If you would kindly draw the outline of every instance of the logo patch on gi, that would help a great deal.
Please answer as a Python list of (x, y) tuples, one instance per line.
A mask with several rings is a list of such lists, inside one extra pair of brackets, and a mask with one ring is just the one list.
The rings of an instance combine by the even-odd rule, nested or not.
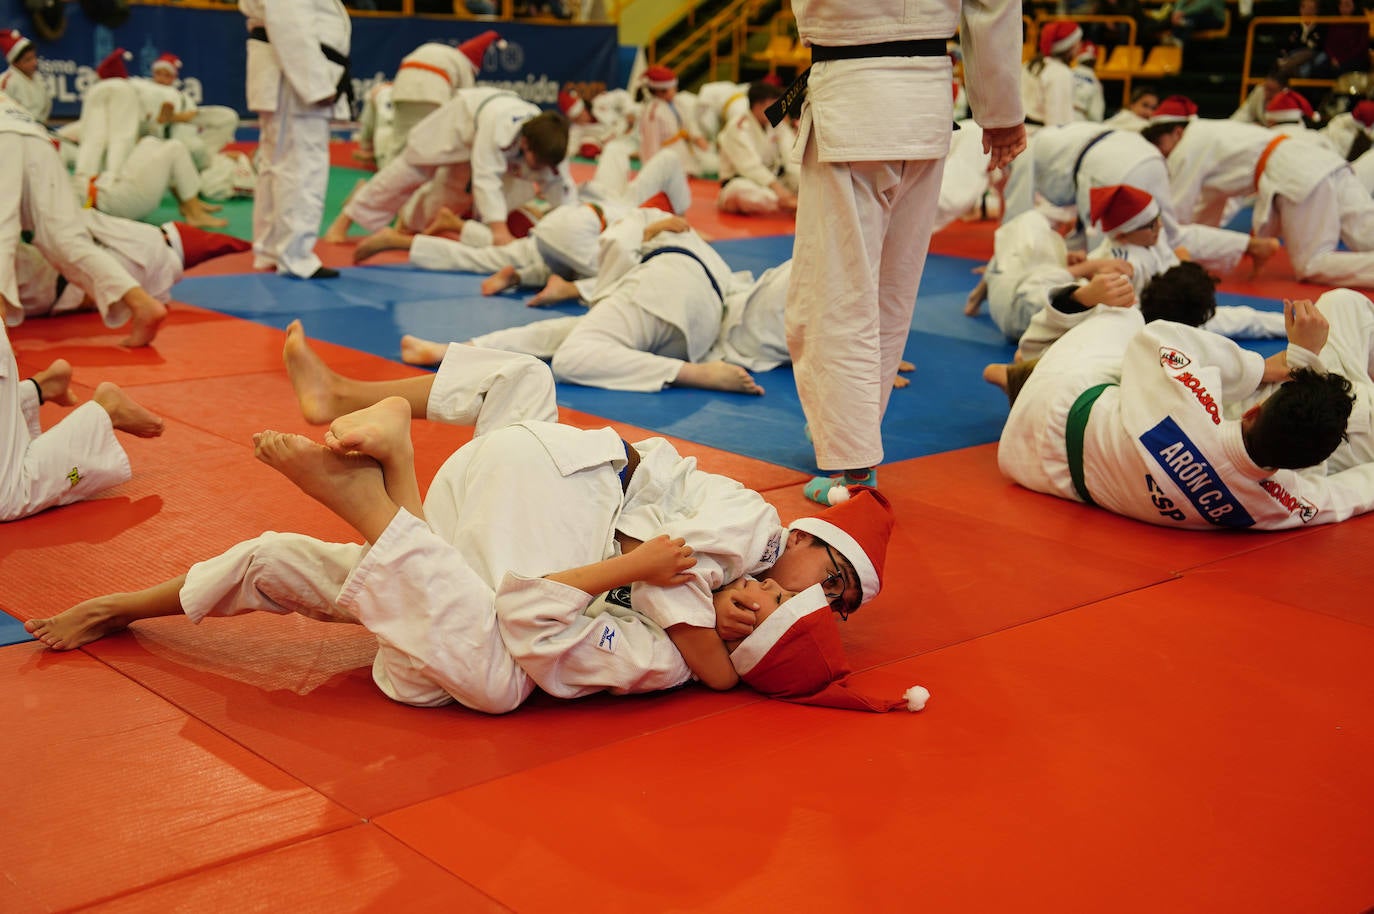
[(764, 565), (770, 566), (776, 563), (781, 551), (783, 531), (773, 533), (765, 547), (764, 552), (760, 559), (760, 563)]
[(1175, 349), (1167, 347), (1160, 347), (1160, 358), (1162, 366), (1167, 369), (1176, 370), (1180, 370), (1191, 364), (1191, 359), (1184, 354)]
[(79, 473), (79, 468), (74, 466), (66, 475), (70, 487), (75, 487), (84, 477)]
[(1139, 437), (1140, 441), (1162, 470), (1205, 521), (1213, 525), (1235, 528), (1249, 527), (1255, 523), (1244, 507), (1216, 473), (1211, 462), (1172, 418), (1167, 417)]
[(610, 626), (603, 624), (603, 628), (597, 644), (598, 649), (602, 650), (609, 653), (615, 653), (616, 649), (616, 639), (617, 631)]
[(621, 586), (608, 591), (605, 595), (606, 602), (620, 607), (626, 609), (632, 609), (631, 598), (631, 586)]

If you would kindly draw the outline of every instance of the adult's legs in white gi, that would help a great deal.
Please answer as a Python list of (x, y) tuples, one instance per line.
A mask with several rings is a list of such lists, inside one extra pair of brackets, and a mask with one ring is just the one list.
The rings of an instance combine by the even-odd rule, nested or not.
[(787, 316), (788, 340), (799, 392), (814, 443), (818, 467), (826, 471), (870, 468), (883, 461), (881, 422), (909, 330), (936, 210), (943, 161), (820, 163), (814, 134), (808, 139), (803, 161), (799, 212)]
[(314, 250), (322, 219), (329, 168), (329, 105), (308, 105), (295, 94), (287, 80), (282, 79), (276, 112), (260, 112), (260, 168), (254, 202), (254, 243), (255, 267), (276, 266), (278, 272), (304, 278), (311, 277), (322, 265)]
[(1335, 182), (1319, 181), (1305, 200), (1295, 201), (1278, 195), (1273, 200), (1280, 219), (1280, 227), (1295, 272), (1300, 279), (1332, 285), (1374, 288), (1374, 251), (1338, 251), (1342, 226), (1331, 214), (1340, 212)]

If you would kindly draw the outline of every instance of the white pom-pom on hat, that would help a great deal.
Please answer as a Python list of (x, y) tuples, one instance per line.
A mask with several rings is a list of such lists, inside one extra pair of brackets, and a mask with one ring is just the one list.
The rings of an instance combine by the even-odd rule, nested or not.
[(912, 712), (922, 711), (930, 697), (929, 691), (925, 688), (919, 685), (915, 685), (908, 689), (903, 696), (907, 703), (907, 709)]
[(833, 506), (849, 500), (850, 494), (848, 487), (842, 484), (834, 486), (828, 491), (826, 496), (828, 505)]

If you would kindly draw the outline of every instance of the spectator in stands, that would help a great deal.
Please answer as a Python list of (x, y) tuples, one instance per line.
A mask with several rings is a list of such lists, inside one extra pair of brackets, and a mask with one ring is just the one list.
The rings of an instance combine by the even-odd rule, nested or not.
[(1299, 15), (1302, 21), (1290, 32), (1278, 59), (1277, 68), (1288, 77), (1308, 77), (1316, 65), (1325, 62), (1324, 46), (1325, 40), (1321, 29), (1315, 21), (1318, 11), (1318, 0), (1299, 0)]
[[(1362, 18), (1360, 22), (1332, 23), (1327, 27), (1323, 50), (1325, 58), (1322, 67), (1314, 69), (1314, 73), (1326, 76), (1334, 76), (1349, 72), (1367, 71), (1370, 67), (1370, 25)], [(1361, 15), (1354, 0), (1338, 0), (1338, 15), (1353, 17)]]
[(1250, 123), (1262, 124), (1266, 122), (1265, 111), (1270, 101), (1275, 97), (1288, 89), (1289, 77), (1281, 68), (1277, 67), (1268, 73), (1264, 80), (1252, 90), (1238, 109), (1231, 115), (1229, 119)]
[[(1130, 27), (1124, 22), (1098, 22), (1085, 24), (1085, 32), (1101, 49), (1101, 54), (1109, 54), (1114, 46), (1130, 43), (1132, 37)], [(1104, 16), (1126, 16), (1137, 22), (1137, 34), (1139, 34), (1143, 16), (1139, 0), (1096, 0), (1094, 6), (1088, 12)]]
[[(1173, 7), (1164, 26), (1160, 31), (1160, 43), (1182, 46), (1186, 45), (1196, 30), (1212, 30), (1222, 28), (1225, 24), (1226, 11), (1225, 0), (1179, 0)], [(1312, 2), (1315, 6), (1315, 0), (1304, 0), (1304, 2)]]

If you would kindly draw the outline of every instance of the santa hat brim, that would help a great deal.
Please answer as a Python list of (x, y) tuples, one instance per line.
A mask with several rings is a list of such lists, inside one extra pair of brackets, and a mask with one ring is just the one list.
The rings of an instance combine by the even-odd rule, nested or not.
[(1155, 220), (1160, 214), (1160, 208), (1156, 200), (1151, 199), (1148, 205), (1140, 211), (1119, 225), (1109, 229), (1103, 228), (1108, 234), (1115, 235), (1129, 233), (1145, 227)]
[(31, 40), (25, 37), (21, 37), (10, 49), (6, 55), (7, 62), (11, 64), (15, 63), (19, 57), (35, 46)]
[(801, 530), (819, 538), (840, 552), (854, 568), (859, 578), (863, 602), (868, 602), (880, 590), (880, 581), (876, 567), (860, 544), (848, 532), (816, 515), (797, 519), (790, 525), (790, 529)]

